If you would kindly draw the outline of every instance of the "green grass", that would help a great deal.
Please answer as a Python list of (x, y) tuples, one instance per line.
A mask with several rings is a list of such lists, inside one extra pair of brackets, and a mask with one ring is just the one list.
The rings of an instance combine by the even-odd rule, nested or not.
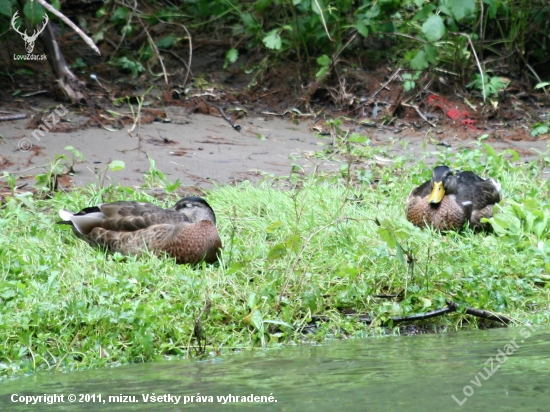
[[(550, 224), (546, 222), (550, 216), (548, 182), (539, 179), (544, 162), (514, 163), (514, 153), (496, 153), (487, 146), (456, 153), (441, 151), (439, 162), (492, 176), (502, 183), (506, 204), (494, 221), (495, 234), (475, 234), (469, 230), (445, 234), (413, 227), (404, 220), (404, 203), (409, 190), (430, 177), (431, 170), (422, 161), (413, 166), (401, 161), (389, 168), (371, 167), (372, 183), (334, 176), (314, 176), (298, 182), (295, 190), (277, 190), (275, 180), (256, 186), (245, 184), (216, 188), (206, 198), (216, 212), (224, 249), (220, 265), (192, 267), (150, 255), (137, 258), (103, 252), (74, 237), (70, 229), (55, 224), (59, 208), (78, 210), (102, 200), (129, 199), (154, 202), (167, 207), (177, 199), (169, 194), (165, 204), (140, 191), (115, 186), (102, 191), (86, 187), (67, 193), (58, 192), (45, 201), (27, 194), (10, 198), (0, 213), (0, 374), (4, 377), (54, 369), (71, 370), (162, 359), (167, 357), (196, 355), (200, 345), (207, 353), (354, 336), (358, 337), (399, 331), (378, 327), (391, 317), (420, 313), (445, 306), (445, 298), (467, 306), (503, 313), (523, 323), (543, 324), (549, 321)], [(426, 327), (449, 329), (480, 327), (478, 319), (458, 313), (424, 321)], [(299, 329), (314, 315), (326, 315), (331, 321), (320, 326), (316, 333), (304, 335)], [(359, 323), (346, 313), (368, 314), (376, 320), (370, 327)], [(199, 345), (194, 331), (199, 318), (201, 329)], [(394, 299), (377, 298), (381, 294), (400, 294)]]

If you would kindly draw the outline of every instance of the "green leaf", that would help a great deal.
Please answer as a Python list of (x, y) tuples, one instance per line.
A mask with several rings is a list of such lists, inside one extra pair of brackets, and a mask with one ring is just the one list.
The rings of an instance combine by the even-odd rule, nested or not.
[(130, 12), (128, 8), (124, 7), (119, 7), (115, 9), (115, 10), (112, 14), (110, 21), (120, 23), (124, 23), (128, 20)]
[(301, 238), (299, 234), (290, 237), (285, 241), (285, 245), (287, 249), (293, 251), (294, 253), (298, 253), (301, 245), (302, 243)]
[(487, 4), (489, 6), (488, 9), (488, 14), (491, 19), (495, 18), (497, 11), (497, 6), (498, 8), (497, 1), (498, 0), (483, 0), (483, 3)]
[(352, 133), (348, 139), (348, 141), (351, 143), (363, 143), (367, 142), (367, 137), (359, 134), (357, 133)]
[(256, 9), (259, 13), (263, 13), (272, 3), (272, 0), (258, 0), (255, 5)]
[(12, 11), (12, 4), (10, 0), (0, 0), (0, 14), (2, 14), (10, 18), (11, 18), (13, 14)]
[(359, 33), (364, 37), (368, 37), (369, 31), (364, 21), (358, 21), (356, 25), (356, 28)]
[(463, 20), (466, 17), (472, 15), (475, 11), (475, 0), (449, 0), (447, 4), (455, 18), (459, 21)]
[(283, 321), (273, 320), (264, 320), (263, 323), (266, 324), (273, 324), (287, 327), (293, 329), (295, 327), (288, 323)]
[(443, 20), (439, 15), (431, 15), (422, 26), (422, 30), (427, 40), (431, 42), (434, 42), (440, 39), (444, 35), (446, 30), (444, 25)]
[(434, 46), (430, 44), (426, 44), (425, 46), (424, 44), (424, 50), (426, 58), (426, 60), (430, 63), (435, 63), (435, 62), (437, 58), (437, 48)]
[(323, 14), (322, 12), (325, 7), (324, 2), (321, 0), (311, 0), (311, 4), (312, 10), (314, 13), (322, 15)]
[(251, 293), (248, 297), (247, 301), (248, 307), (251, 311), (256, 305), (257, 301), (257, 296), (255, 293)]
[(330, 68), (327, 66), (323, 67), (321, 67), (319, 71), (316, 74), (316, 79), (322, 78), (329, 70)]
[(23, 9), (25, 16), (28, 20), (31, 25), (35, 26), (41, 23), (44, 19), (46, 12), (42, 6), (36, 2), (32, 1), (27, 1)]
[(320, 57), (316, 59), (318, 60), (316, 60), (319, 65), (325, 67), (330, 65), (331, 64), (331, 60), (327, 55), (323, 55)]
[(266, 233), (271, 233), (275, 232), (275, 230), (283, 226), (283, 222), (281, 221), (276, 221), (268, 226), (266, 229)]
[(287, 255), (287, 248), (285, 244), (281, 243), (279, 243), (271, 248), (269, 252), (267, 257), (268, 261), (272, 261), (280, 259)]
[(124, 161), (118, 160), (113, 160), (108, 166), (109, 170), (114, 171), (119, 171), (124, 169), (125, 168), (125, 164)]
[(169, 35), (169, 36), (163, 38), (156, 42), (157, 47), (164, 49), (168, 49), (174, 46), (175, 42), (175, 38), (173, 35)]
[(436, 8), (434, 5), (429, 3), (425, 5), (422, 9), (417, 12), (413, 18), (413, 21), (422, 21), (427, 19), (432, 13)]
[(535, 87), (535, 89), (544, 88), (542, 87), (550, 86), (550, 82), (541, 82), (543, 83), (538, 83)]
[(278, 29), (274, 29), (265, 36), (262, 40), (262, 41), (267, 48), (274, 50), (280, 50), (282, 46), (282, 41)]
[(170, 193), (177, 189), (181, 186), (181, 182), (178, 177), (178, 179), (173, 183), (172, 184), (168, 184), (165, 188), (168, 193)]
[(252, 309), (251, 323), (259, 332), (263, 333), (264, 329), (263, 318), (261, 311), (257, 309)]
[(237, 50), (233, 48), (229, 50), (228, 50), (225, 57), (230, 63), (235, 63), (237, 60), (239, 55)]
[(423, 70), (429, 67), (429, 64), (425, 54), (424, 50), (419, 50), (415, 57), (411, 60), (410, 65), (413, 70)]
[(392, 249), (396, 247), (397, 243), (395, 237), (392, 232), (388, 229), (384, 227), (380, 227), (377, 231), (380, 236), (384, 242), (388, 245), (388, 247)]
[(549, 131), (549, 126), (545, 124), (541, 123), (537, 123), (533, 128), (530, 135), (535, 136), (548, 133)]
[(238, 52), (236, 49), (232, 48), (226, 52), (225, 59), (223, 67), (224, 71), (230, 63), (234, 63), (237, 61), (238, 57)]

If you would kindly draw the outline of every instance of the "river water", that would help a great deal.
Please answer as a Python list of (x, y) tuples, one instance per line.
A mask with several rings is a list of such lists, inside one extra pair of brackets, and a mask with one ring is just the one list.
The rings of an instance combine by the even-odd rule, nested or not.
[[(179, 411), (192, 410), (217, 411), (265, 410), (310, 412), (331, 411), (546, 411), (550, 410), (550, 327), (518, 327), (502, 329), (404, 337), (383, 337), (330, 342), (322, 345), (251, 351), (200, 361), (165, 361), (103, 369), (65, 373), (46, 373), (0, 382), (0, 411), (91, 410), (149, 411), (153, 410)], [(35, 405), (25, 403), (25, 396), (42, 396)], [(153, 396), (169, 402), (152, 402)], [(75, 402), (70, 402), (69, 395), (75, 395)]]

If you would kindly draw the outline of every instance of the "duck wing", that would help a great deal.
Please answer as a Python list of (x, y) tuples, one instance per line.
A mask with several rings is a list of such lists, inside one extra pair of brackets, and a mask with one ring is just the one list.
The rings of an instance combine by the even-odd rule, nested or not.
[(131, 232), (141, 230), (154, 225), (163, 224), (176, 224), (191, 221), (185, 214), (179, 213), (172, 209), (163, 209), (155, 205), (148, 203), (128, 201), (118, 201), (86, 208), (77, 213), (73, 213), (65, 210), (60, 210), (60, 215), (63, 221), (57, 223), (66, 224), (72, 224), (75, 229), (81, 234), (85, 236), (89, 235), (96, 227), (108, 230), (115, 231)]
[(490, 218), (493, 214), (493, 208), (496, 203), (500, 202), (501, 198), (500, 192), (500, 185), (492, 179), (483, 179), (476, 175), (470, 172), (462, 172), (459, 176), (459, 181), (457, 198), (457, 202), (463, 206), (469, 221), (471, 227), (476, 230), (483, 229), (490, 230), (490, 225), (481, 222), (481, 218)]
[(482, 209), (489, 205), (493, 205), (501, 200), (501, 196), (499, 192), (501, 186), (492, 179), (483, 179), (471, 172), (462, 172), (457, 176), (458, 184), (457, 202), (462, 204), (470, 202), (473, 211)]

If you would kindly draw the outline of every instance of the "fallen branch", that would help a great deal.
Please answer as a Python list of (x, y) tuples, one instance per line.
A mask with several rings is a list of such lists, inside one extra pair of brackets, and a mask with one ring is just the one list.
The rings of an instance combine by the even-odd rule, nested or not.
[(27, 117), (27, 114), (11, 114), (13, 115), (1, 116), (0, 117), (0, 121), (7, 121), (14, 120), (23, 119)]
[(414, 108), (418, 114), (422, 119), (433, 127), (436, 128), (436, 125), (428, 120), (421, 112), (417, 106), (404, 103), (400, 102), (402, 106)]
[[(380, 326), (386, 326), (391, 323), (393, 324), (405, 322), (412, 322), (432, 318), (460, 310), (460, 306), (453, 301), (447, 300), (447, 307), (424, 313), (400, 317), (393, 317), (383, 322)], [(506, 316), (479, 309), (466, 307), (464, 313), (477, 317), (506, 324), (510, 324), (513, 320)], [(357, 315), (356, 320), (362, 323), (369, 324), (373, 323), (373, 318), (367, 315)], [(329, 320), (329, 318), (325, 316), (312, 316), (312, 323), (316, 321), (321, 321), (325, 322)]]
[(401, 69), (400, 67), (399, 69), (397, 69), (387, 81), (374, 93), (370, 97), (370, 99), (374, 99), (384, 88), (386, 88), (389, 83), (400, 73)]
[(64, 22), (74, 30), (98, 55), (102, 55), (99, 50), (91, 38), (89, 37), (77, 26), (68, 18), (49, 4), (44, 0), (35, 0), (47, 10), (56, 16)]
[(241, 130), (241, 126), (235, 123), (224, 111), (220, 106), (213, 106), (216, 107), (222, 116), (235, 130), (239, 131)]

